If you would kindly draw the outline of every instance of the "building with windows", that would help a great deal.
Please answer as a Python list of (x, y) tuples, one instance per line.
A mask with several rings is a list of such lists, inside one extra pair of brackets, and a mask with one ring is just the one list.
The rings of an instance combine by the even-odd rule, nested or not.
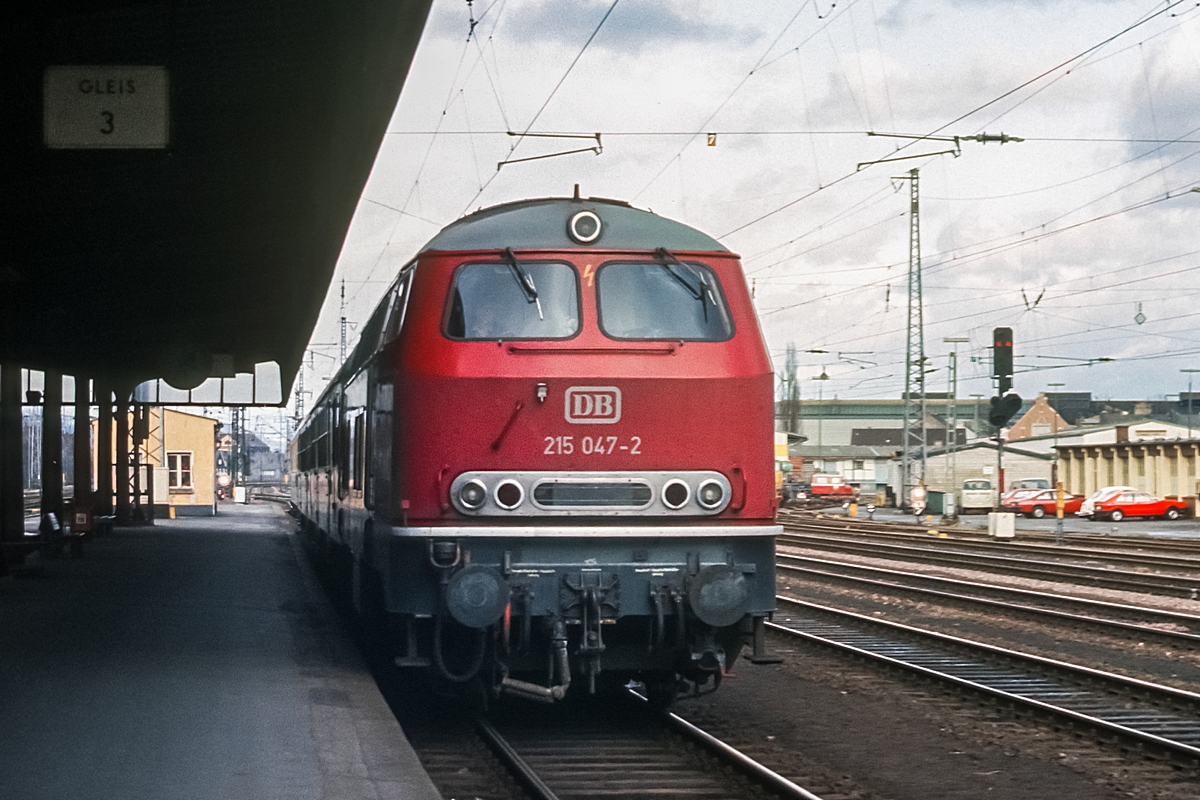
[(1046, 394), (1040, 393), (1030, 408), (1010, 426), (1007, 438), (1010, 442), (1037, 436), (1062, 433), (1073, 427), (1049, 404)]
[[(165, 407), (150, 407), (143, 431), (145, 438), (139, 442), (138, 462), (152, 474), (153, 502), (157, 519), (174, 515), (216, 515), (216, 456), (217, 432), (221, 424), (218, 420)], [(137, 431), (141, 426), (135, 425), (131, 414), (130, 430)], [(96, 441), (97, 421), (93, 420), (93, 441)]]

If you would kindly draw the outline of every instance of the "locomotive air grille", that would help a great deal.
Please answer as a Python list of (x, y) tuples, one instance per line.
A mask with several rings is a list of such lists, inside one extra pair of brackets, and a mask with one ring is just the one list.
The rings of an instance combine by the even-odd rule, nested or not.
[(731, 484), (723, 474), (711, 471), (649, 472), (521, 472), (480, 471), (460, 473), (452, 482), (449, 493), (451, 502), (460, 513), (471, 516), (529, 517), (594, 516), (711, 516), (723, 511), (731, 500)]
[(631, 509), (643, 509), (653, 501), (654, 494), (648, 483), (638, 481), (616, 482), (553, 480), (537, 482), (533, 491), (534, 504), (547, 508), (607, 507)]

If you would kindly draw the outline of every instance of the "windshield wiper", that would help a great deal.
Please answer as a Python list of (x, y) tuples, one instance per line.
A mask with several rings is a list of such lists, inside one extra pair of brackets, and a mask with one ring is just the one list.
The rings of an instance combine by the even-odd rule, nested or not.
[(527, 303), (532, 303), (536, 305), (540, 320), (545, 321), (537, 290), (532, 277), (520, 265), (511, 248), (506, 248), (502, 253), (507, 259), (511, 271), (525, 295)]
[[(701, 303), (705, 322), (708, 322), (707, 302), (711, 302), (715, 308), (717, 304), (712, 288), (703, 272), (681, 261), (665, 248), (658, 248), (655, 252), (657, 257), (662, 260), (661, 266), (673, 277), (686, 288), (690, 295)], [(668, 262), (672, 262), (687, 271), (698, 282), (699, 286), (695, 286), (673, 269)]]

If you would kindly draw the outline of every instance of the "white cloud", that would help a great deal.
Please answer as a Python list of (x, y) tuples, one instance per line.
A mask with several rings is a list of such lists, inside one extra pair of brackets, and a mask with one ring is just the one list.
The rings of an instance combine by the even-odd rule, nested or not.
[[(468, 208), (532, 196), (565, 195), (579, 182), (585, 194), (625, 198), (718, 236), (813, 192), (811, 196), (726, 238), (746, 259), (770, 347), (872, 352), (878, 367), (865, 370), (814, 353), (803, 369), (829, 368), (828, 394), (896, 397), (903, 377), (905, 274), (908, 255), (907, 184), (891, 194), (890, 179), (920, 166), (928, 353), (942, 353), (941, 337), (969, 334), (978, 353), (997, 324), (1015, 327), (1019, 363), (1044, 366), (1054, 360), (1200, 350), (1200, 332), (1187, 310), (1196, 273), (1178, 271), (1200, 262), (1180, 255), (1198, 249), (1200, 193), (1118, 213), (1200, 181), (1200, 145), (1178, 143), (1155, 153), (1123, 139), (1177, 137), (1200, 125), (1200, 12), (1157, 19), (1087, 57), (945, 129), (945, 134), (1008, 133), (1028, 140), (1007, 145), (963, 143), (961, 156), (880, 164), (855, 173), (858, 162), (947, 148), (946, 142), (913, 144), (865, 136), (865, 131), (931, 132), (1096, 44), (1159, 6), (1131, 9), (1128, 3), (867, 0), (840, 4), (819, 21), (810, 3), (622, 1), (565, 81), (562, 77), (610, 5), (609, 0), (476, 2), (479, 41), (466, 44), (467, 10), (459, 0), (437, 2), (365, 196), (407, 213), (362, 203), (339, 265), (361, 320), (384, 285), (389, 276), (437, 230)], [(1018, 389), (1030, 395), (1050, 382), (1066, 382), (1069, 389), (1137, 398), (1179, 391), (1179, 367), (1193, 365), (1192, 356), (1018, 375)], [(543, 106), (534, 131), (605, 131), (603, 155), (581, 154), (495, 169), (515, 142), (503, 130), (523, 130)], [(578, 140), (524, 140), (514, 152), (519, 157), (583, 146)], [(335, 341), (336, 285), (313, 340)], [(989, 391), (984, 372), (963, 371), (970, 392)], [(721, 131), (716, 148), (688, 134)], [(1045, 288), (1038, 307), (1026, 310), (1021, 289), (1030, 301)], [(439, 137), (398, 133), (439, 127)], [(1139, 301), (1149, 321), (1132, 322)]]

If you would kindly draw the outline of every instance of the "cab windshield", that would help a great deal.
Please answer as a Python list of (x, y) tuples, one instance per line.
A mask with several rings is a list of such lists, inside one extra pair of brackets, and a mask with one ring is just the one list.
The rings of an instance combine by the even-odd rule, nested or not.
[(564, 263), (519, 261), (512, 259), (504, 263), (467, 264), (457, 270), (451, 290), (445, 330), (449, 338), (468, 340), (553, 339), (571, 337), (578, 333), (580, 326), (578, 281), (575, 269)]
[(659, 263), (614, 263), (603, 266), (597, 273), (597, 297), (600, 327), (608, 337), (618, 339), (662, 339), (704, 341), (725, 341), (733, 336), (733, 325), (718, 281), (712, 270), (702, 265), (674, 261)]

